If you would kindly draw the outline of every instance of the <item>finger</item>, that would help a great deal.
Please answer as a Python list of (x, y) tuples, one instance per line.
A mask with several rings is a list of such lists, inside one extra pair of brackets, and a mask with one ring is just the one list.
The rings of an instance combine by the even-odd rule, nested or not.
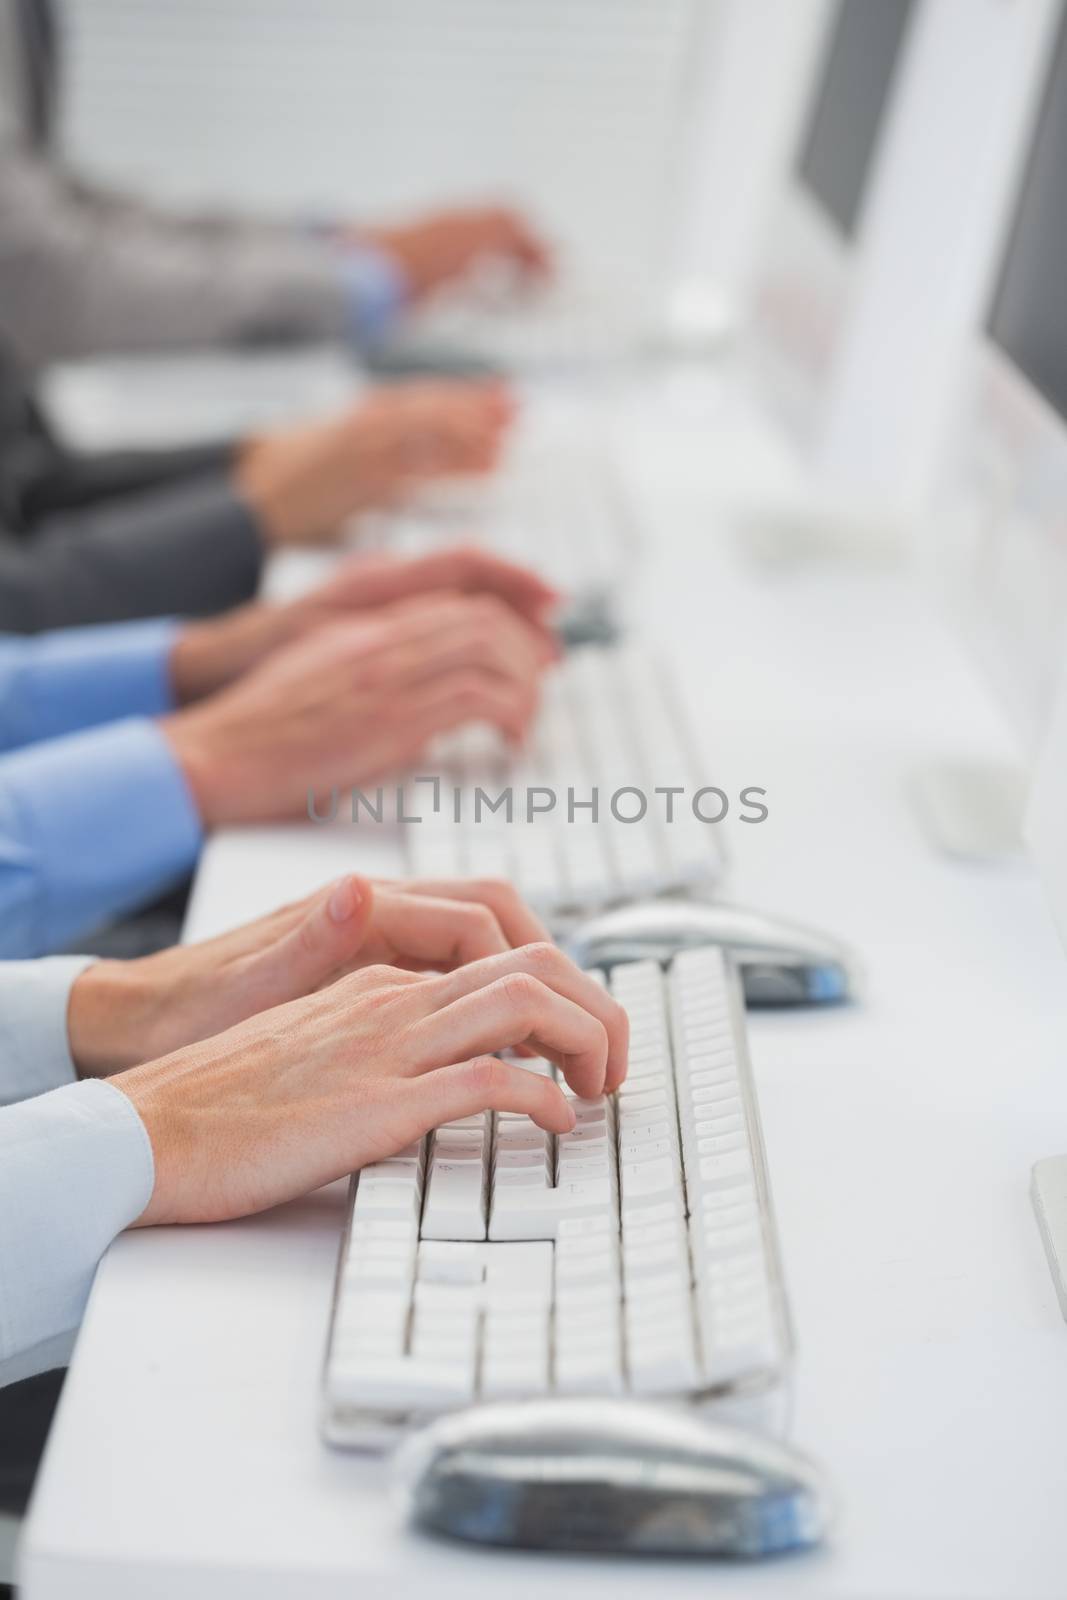
[(536, 681), (549, 659), (543, 638), (496, 600), (485, 599), (439, 600), (436, 616), (432, 609), (395, 619), (384, 644), (370, 662), (359, 664), (364, 675), (369, 671), (376, 682), (391, 687), (405, 687), (439, 677), (442, 672), (464, 668), (478, 669), (527, 686)]
[(532, 622), (541, 623), (546, 613), (559, 604), (562, 597), (559, 591), (547, 583), (535, 572), (471, 545), (460, 545), (428, 556), (411, 565), (419, 567), (423, 588), (438, 587), (470, 592), (487, 592), (495, 595)]
[(496, 452), (509, 423), (509, 416), (495, 401), (487, 404), (480, 400), (471, 403), (456, 403), (440, 410), (433, 430), (442, 448), (456, 456), (464, 456), (487, 449)]
[(501, 218), (501, 225), (509, 253), (524, 266), (536, 273), (546, 274), (551, 268), (551, 255), (547, 244), (538, 237), (522, 217), (512, 212), (505, 212)]
[(437, 592), (395, 601), (379, 607), (373, 616), (342, 618), (322, 626), (311, 636), (313, 649), (322, 655), (325, 643), (336, 652), (345, 671), (357, 668), (360, 684), (394, 689), (413, 685), (463, 666), (495, 672), (529, 686), (549, 660), (541, 633), (492, 596), (476, 597)]
[(454, 901), (475, 901), (489, 908), (498, 923), (509, 946), (514, 947), (532, 943), (551, 943), (551, 936), (547, 928), (527, 905), (513, 885), (503, 879), (420, 879), (404, 884), (405, 892), (415, 895), (426, 895)]
[[(403, 890), (377, 888), (373, 919), (368, 943), (373, 945), (373, 959), (393, 964), (398, 960), (444, 971), (450, 970), (458, 965), (506, 952), (509, 947), (503, 931), (492, 911), (483, 904), (410, 893)], [(379, 945), (385, 947), (379, 955)]]
[[(598, 1017), (526, 972), (514, 970), (446, 1003), (439, 988), (431, 998), (441, 1006), (412, 1029), (416, 1066), (442, 1058), (459, 1059), (530, 1042), (541, 1054), (557, 1062), (576, 1094), (592, 1099), (604, 1092), (608, 1049), (607, 1031)], [(458, 971), (474, 973), (492, 963), (477, 963)], [(431, 981), (434, 985), (450, 983), (447, 978)]]
[(286, 904), (260, 917), (226, 932), (196, 943), (193, 948), (205, 953), (210, 952), (216, 965), (236, 961), (269, 945), (304, 916), (316, 896), (310, 894), (300, 901)]
[(434, 736), (451, 731), (470, 722), (486, 722), (496, 727), (508, 738), (516, 742), (521, 740), (529, 727), (537, 705), (536, 689), (531, 685), (517, 685), (472, 669), (459, 669), (442, 676), (438, 681), (417, 688), (397, 698), (391, 709), (408, 749), (419, 750)]
[(397, 1098), (412, 1110), (420, 1133), (462, 1117), (476, 1115), (487, 1110), (525, 1114), (546, 1131), (561, 1134), (573, 1130), (576, 1116), (556, 1082), (513, 1063), (502, 1062), (492, 1057), (481, 1057), (429, 1071), (417, 1078), (399, 1082), (396, 1087)]
[(525, 975), (535, 979), (598, 1019), (607, 1037), (607, 1057), (602, 1088), (595, 1091), (609, 1093), (618, 1088), (626, 1074), (629, 1043), (629, 1022), (624, 1010), (598, 981), (583, 971), (549, 941), (522, 946), (505, 954), (457, 971), (440, 981), (441, 1003), (447, 1004), (463, 996), (476, 997), (484, 986), (507, 979), (512, 975)]
[(444, 590), (460, 593), (487, 593), (496, 596), (534, 626), (543, 627), (542, 617), (561, 601), (561, 594), (533, 572), (473, 546), (460, 544), (416, 558), (403, 559), (389, 553), (359, 554), (342, 561), (333, 575), (308, 596), (309, 601), (361, 611)]
[(273, 941), (246, 959), (243, 979), (248, 985), (252, 1013), (311, 993), (351, 963), (366, 938), (373, 914), (375, 893), (369, 880), (349, 874), (312, 896), (297, 920), (281, 927)]

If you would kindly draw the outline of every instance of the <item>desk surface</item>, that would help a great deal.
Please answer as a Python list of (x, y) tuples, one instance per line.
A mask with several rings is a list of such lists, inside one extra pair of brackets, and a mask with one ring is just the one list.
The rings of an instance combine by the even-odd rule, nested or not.
[[(1029, 1209), (1030, 1162), (1067, 1145), (1062, 1058), (1067, 1019), (1063, 961), (1036, 883), (1028, 873), (964, 869), (933, 856), (916, 824), (906, 787), (923, 759), (1001, 753), (1003, 734), (956, 648), (905, 577), (880, 571), (755, 574), (729, 537), (731, 500), (740, 483), (786, 470), (770, 438), (749, 422), (709, 427), (689, 386), (667, 386), (650, 401), (622, 408), (650, 550), (640, 589), (647, 633), (668, 642), (708, 749), (713, 779), (729, 789), (756, 782), (769, 789), (770, 819), (735, 839), (734, 897), (823, 924), (853, 941), (868, 966), (865, 1002), (842, 1012), (752, 1018), (751, 1041), (799, 1346), (791, 1436), (829, 1467), (841, 1504), (834, 1544), (820, 1555), (757, 1569), (671, 1568), (672, 1592), (853, 1597), (1052, 1597), (1067, 1591), (1067, 1459), (1057, 1418), (1067, 1414), (1067, 1342)], [(339, 1185), (255, 1220), (209, 1229), (158, 1230), (120, 1238), (99, 1274), (23, 1544), (25, 1600), (163, 1600), (489, 1593), (541, 1600), (549, 1584), (569, 1594), (598, 1579), (623, 1598), (665, 1577), (659, 1567), (470, 1552), (427, 1542), (404, 1529), (379, 1464), (328, 1451), (316, 1435), (317, 1391), (343, 1198)], [(306, 827), (218, 837), (204, 855), (189, 931), (202, 936), (355, 864), (395, 871), (395, 846), (383, 837), (372, 861), (347, 829)], [(713, 445), (730, 471), (708, 464)]]

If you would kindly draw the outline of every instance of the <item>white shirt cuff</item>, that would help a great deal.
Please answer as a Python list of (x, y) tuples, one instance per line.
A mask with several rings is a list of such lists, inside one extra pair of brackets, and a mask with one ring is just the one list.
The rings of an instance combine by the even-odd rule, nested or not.
[(63, 1086), (0, 1112), (0, 1385), (56, 1365), (56, 1352), (80, 1324), (98, 1263), (114, 1238), (140, 1216), (149, 1202), (154, 1184), (154, 1161), (147, 1130), (126, 1094), (103, 1079)]
[(10, 1105), (78, 1080), (70, 1052), (68, 1030), (69, 994), (76, 979), (93, 961), (94, 957), (75, 955), (27, 961), (0, 961), (0, 1105)]

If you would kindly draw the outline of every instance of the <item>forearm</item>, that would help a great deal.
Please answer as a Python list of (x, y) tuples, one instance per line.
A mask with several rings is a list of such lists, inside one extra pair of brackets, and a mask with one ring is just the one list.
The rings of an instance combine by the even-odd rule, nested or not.
[(133, 449), (83, 454), (58, 448), (46, 435), (34, 461), (32, 452), (14, 487), (21, 527), (32, 536), (46, 519), (98, 507), (113, 512), (119, 500), (219, 474), (228, 474), (238, 448), (234, 440), (169, 449)]
[(69, 1085), (0, 1111), (0, 1385), (61, 1364), (68, 1356), (100, 1259), (114, 1238), (141, 1215), (151, 1198), (154, 1179), (153, 1154), (146, 1130), (128, 1098), (108, 1083), (90, 1082)]

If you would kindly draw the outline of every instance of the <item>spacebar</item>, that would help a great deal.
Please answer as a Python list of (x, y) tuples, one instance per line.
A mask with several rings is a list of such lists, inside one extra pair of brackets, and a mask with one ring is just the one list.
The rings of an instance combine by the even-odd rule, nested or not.
[(381, 1411), (422, 1408), (435, 1409), (456, 1405), (473, 1397), (474, 1377), (472, 1362), (451, 1364), (408, 1356), (372, 1357), (362, 1353), (357, 1363), (335, 1363), (331, 1376), (331, 1387), (335, 1399), (344, 1404)]

